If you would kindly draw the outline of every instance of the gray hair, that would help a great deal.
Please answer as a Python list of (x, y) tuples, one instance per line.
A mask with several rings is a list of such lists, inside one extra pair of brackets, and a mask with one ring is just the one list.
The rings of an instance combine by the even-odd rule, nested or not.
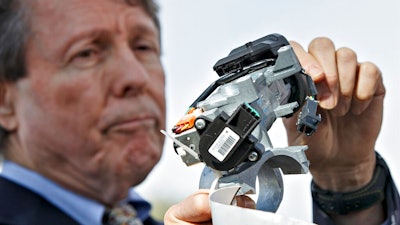
[(25, 47), (25, 43), (29, 32), (28, 27), (23, 18), (24, 14), (24, 9), (19, 6), (19, 0), (0, 0), (0, 82), (15, 81), (24, 76), (26, 72), (24, 51)]

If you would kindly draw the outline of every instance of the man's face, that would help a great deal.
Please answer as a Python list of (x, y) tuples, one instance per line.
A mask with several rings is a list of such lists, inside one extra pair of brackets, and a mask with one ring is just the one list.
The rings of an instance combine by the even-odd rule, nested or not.
[(122, 1), (112, 0), (40, 0), (33, 3), (31, 20), (32, 35), (28, 42), (26, 56), (28, 73), (26, 77), (17, 82), (14, 90), (16, 115), (18, 123), (17, 133), (14, 138), (19, 144), (13, 146), (23, 153), (21, 163), (55, 180), (65, 186), (90, 197), (97, 198), (107, 203), (112, 202), (124, 196), (128, 187), (137, 184), (143, 180), (160, 158), (164, 138), (159, 131), (165, 127), (164, 75), (160, 59), (159, 33), (152, 20), (140, 6), (129, 6)]

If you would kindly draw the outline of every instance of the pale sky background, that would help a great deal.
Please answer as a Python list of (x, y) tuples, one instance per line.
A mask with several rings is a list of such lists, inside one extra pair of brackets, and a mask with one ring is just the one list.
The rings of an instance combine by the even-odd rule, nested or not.
[[(167, 76), (167, 129), (171, 128), (176, 121), (184, 114), (187, 108), (208, 85), (218, 77), (211, 68), (217, 60), (227, 55), (233, 48), (271, 33), (279, 33), (306, 46), (316, 36), (326, 36), (334, 40), (337, 47), (350, 47), (356, 51), (360, 61), (371, 61), (377, 64), (382, 71), (387, 93), (385, 103), (383, 127), (377, 143), (376, 149), (381, 153), (388, 163), (396, 183), (400, 186), (400, 149), (399, 145), (400, 135), (400, 123), (398, 117), (400, 110), (400, 1), (394, 0), (245, 0), (159, 0), (161, 8), (163, 59)], [(147, 199), (154, 203), (161, 200), (169, 204), (174, 204), (197, 190), (198, 181), (203, 165), (187, 167), (174, 152), (171, 141), (167, 140), (164, 147), (164, 154), (159, 164), (144, 183), (138, 187), (139, 192)], [(278, 213), (311, 222), (310, 174), (285, 176), (285, 191), (284, 198)], [(275, 148), (287, 146), (285, 132), (279, 120), (268, 133)]]

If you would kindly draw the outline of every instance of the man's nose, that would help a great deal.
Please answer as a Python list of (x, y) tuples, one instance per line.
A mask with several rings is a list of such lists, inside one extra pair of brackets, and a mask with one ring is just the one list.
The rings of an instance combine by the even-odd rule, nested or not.
[(112, 82), (111, 87), (113, 95), (117, 97), (124, 97), (137, 95), (144, 91), (147, 87), (149, 81), (150, 83), (150, 77), (148, 72), (144, 64), (136, 57), (134, 53), (130, 48), (126, 47), (118, 51), (118, 54), (114, 58), (112, 64), (112, 69), (111, 74), (105, 76), (112, 76)]

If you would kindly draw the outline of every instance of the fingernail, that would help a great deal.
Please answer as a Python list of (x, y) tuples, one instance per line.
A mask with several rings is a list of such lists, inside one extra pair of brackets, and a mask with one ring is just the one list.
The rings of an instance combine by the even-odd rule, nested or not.
[(317, 80), (322, 77), (321, 76), (323, 73), (322, 69), (319, 66), (315, 65), (311, 65), (306, 72), (315, 80)]
[(333, 95), (331, 94), (327, 95), (325, 95), (320, 97), (320, 106), (325, 109), (329, 109), (327, 110), (333, 109), (336, 105), (336, 101)]

